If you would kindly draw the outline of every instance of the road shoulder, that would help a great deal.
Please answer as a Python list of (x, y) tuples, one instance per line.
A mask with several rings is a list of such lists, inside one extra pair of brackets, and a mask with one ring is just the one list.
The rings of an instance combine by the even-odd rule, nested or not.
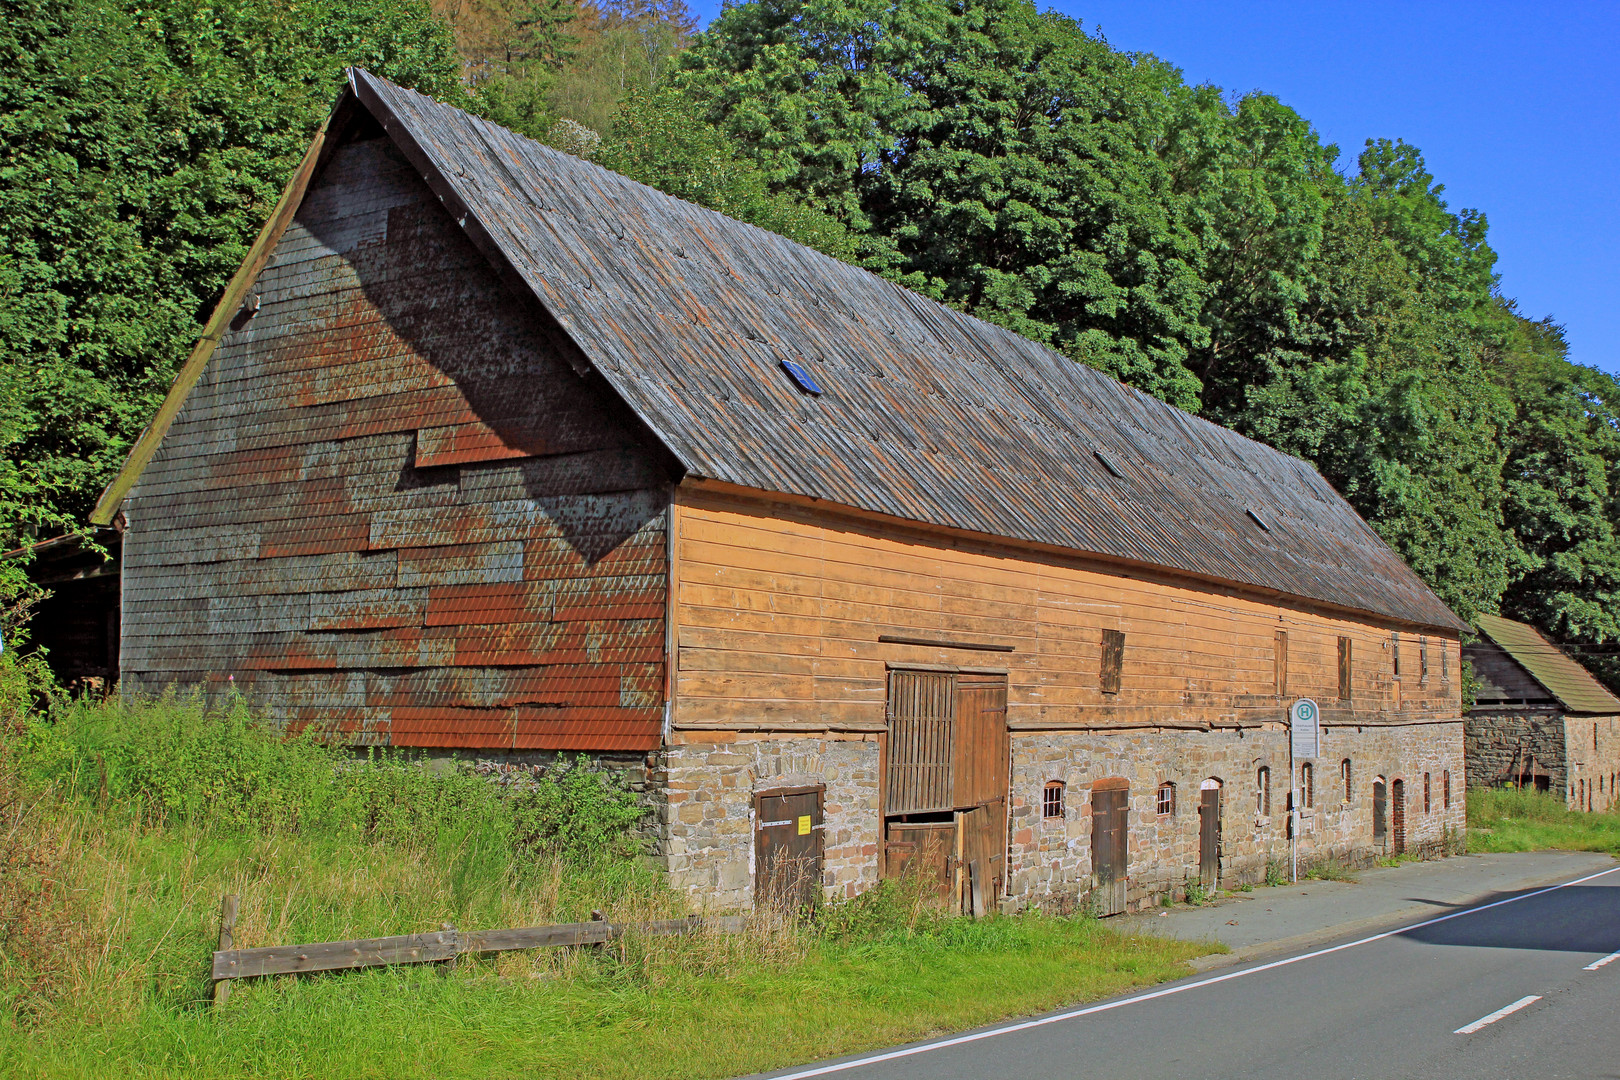
[(1191, 962), (1197, 972), (1305, 949), (1340, 938), (1378, 932), (1518, 892), (1547, 886), (1616, 865), (1614, 856), (1589, 852), (1546, 851), (1519, 853), (1468, 855), (1359, 872), (1355, 882), (1311, 881), (1238, 893), (1199, 907), (1182, 906), (1120, 918), (1120, 930), (1189, 940), (1218, 941), (1231, 950)]

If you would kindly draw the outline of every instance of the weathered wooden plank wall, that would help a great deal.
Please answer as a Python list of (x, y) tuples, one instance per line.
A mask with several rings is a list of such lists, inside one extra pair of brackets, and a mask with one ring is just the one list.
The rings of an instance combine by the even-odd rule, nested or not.
[(126, 688), (154, 692), (173, 683), (219, 691), (229, 682), (290, 726), (317, 724), (356, 742), (453, 747), (639, 750), (658, 746), (664, 680), (667, 482), (656, 460), (592, 385), (564, 362), (535, 307), (508, 292), (423, 183), (382, 138), (342, 146), (313, 186), (255, 287), (260, 309), (234, 324), (126, 504), (123, 669)]
[[(823, 511), (682, 488), (677, 501), (674, 575), (677, 654), (674, 725), (681, 729), (882, 731), (888, 666), (925, 665), (1004, 668), (1009, 671), (1009, 721), (1014, 730), (1281, 722), (1292, 697), (1314, 696), (1329, 723), (1381, 724), (1460, 716), (1459, 640), (1407, 629), (1399, 637), (1404, 659), (1399, 706), (1394, 691), (1391, 630), (1375, 621), (1335, 616), (1106, 567), (930, 539), (919, 531), (835, 517)], [(1100, 680), (1104, 630), (1125, 633), (1120, 691), (1105, 694)], [(1349, 703), (1338, 700), (1337, 639), (1342, 635), (1354, 640), (1353, 696)], [(880, 642), (880, 636), (907, 636), (1013, 647), (1001, 653)], [(1287, 694), (1277, 693), (1276, 634), (1288, 633)], [(1429, 649), (1428, 678), (1420, 678), (1419, 649)]]

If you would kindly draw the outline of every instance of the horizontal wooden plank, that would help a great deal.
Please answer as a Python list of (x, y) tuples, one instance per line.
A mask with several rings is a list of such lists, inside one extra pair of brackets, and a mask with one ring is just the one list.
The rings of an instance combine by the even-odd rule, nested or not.
[(458, 935), (454, 931), (356, 940), (214, 952), (211, 978), (221, 980), (269, 975), (338, 970), (406, 963), (432, 962), (453, 959), (460, 951)]
[(434, 933), (250, 949), (221, 950), (213, 953), (211, 976), (216, 981), (281, 974), (292, 974), (451, 960), (461, 954), (486, 954), (542, 948), (599, 944), (626, 936), (664, 936), (696, 932), (736, 933), (746, 928), (744, 916), (692, 917), (618, 925), (603, 921), (466, 932), (442, 931)]

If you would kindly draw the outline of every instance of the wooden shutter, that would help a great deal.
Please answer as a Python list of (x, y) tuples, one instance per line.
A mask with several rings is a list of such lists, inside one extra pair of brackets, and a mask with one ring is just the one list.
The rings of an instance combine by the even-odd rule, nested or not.
[(1288, 672), (1288, 634), (1284, 631), (1276, 631), (1274, 638), (1275, 692), (1278, 696), (1286, 696), (1288, 692), (1287, 688)]
[(1125, 633), (1115, 630), (1103, 630), (1102, 635), (1102, 644), (1100, 682), (1102, 693), (1115, 694), (1120, 691)]
[(943, 673), (897, 671), (890, 674), (888, 727), (886, 812), (890, 815), (953, 809), (956, 805), (953, 795), (953, 752), (955, 740), (955, 675)]
[(1342, 636), (1338, 638), (1338, 697), (1342, 700), (1350, 700), (1352, 689), (1352, 642), (1350, 638)]

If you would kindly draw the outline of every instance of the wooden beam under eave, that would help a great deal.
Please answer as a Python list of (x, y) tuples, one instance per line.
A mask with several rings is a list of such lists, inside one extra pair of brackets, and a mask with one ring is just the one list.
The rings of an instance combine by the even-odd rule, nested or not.
[(305, 154), (238, 270), (232, 277), (161, 406), (134, 445), (121, 470), (104, 491), (88, 518), (94, 525), (110, 525), (125, 499), (150, 461), (231, 322), (301, 204), (305, 191), (325, 160), (329, 133), (345, 126), (334, 121), (347, 118), (354, 102), (352, 90), (346, 88), (335, 107), (318, 129)]

